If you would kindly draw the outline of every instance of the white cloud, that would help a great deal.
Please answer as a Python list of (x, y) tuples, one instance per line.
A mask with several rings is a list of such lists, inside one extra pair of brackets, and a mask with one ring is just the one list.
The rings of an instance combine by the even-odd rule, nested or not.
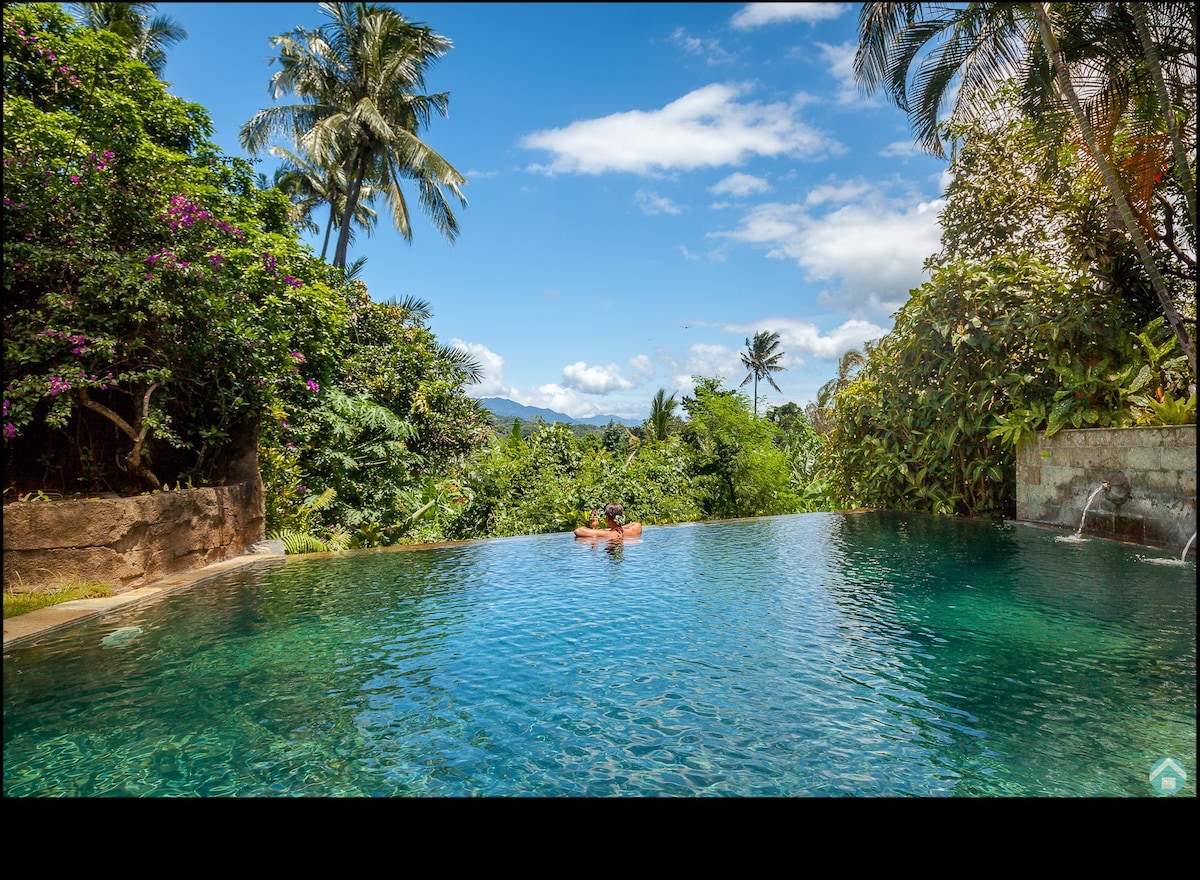
[(896, 141), (889, 144), (879, 152), (879, 156), (890, 158), (900, 158), (915, 157), (924, 155), (913, 140)]
[(770, 192), (772, 188), (768, 182), (763, 178), (737, 172), (726, 177), (710, 188), (711, 193), (718, 194), (726, 193), (737, 196), (745, 196), (750, 194)]
[[(791, 260), (806, 271), (808, 281), (840, 282), (836, 289), (827, 289), (819, 296), (822, 303), (857, 317), (880, 317), (894, 313), (907, 298), (909, 290), (926, 280), (923, 264), (940, 246), (940, 227), (937, 216), (943, 202), (918, 203), (885, 199), (879, 190), (864, 190), (859, 183), (817, 188), (805, 203), (764, 203), (745, 212), (736, 230), (711, 234), (764, 248), (769, 257)], [(822, 214), (813, 209), (836, 201), (840, 206)]]
[(845, 151), (835, 139), (802, 123), (797, 117), (801, 105), (808, 100), (801, 95), (789, 103), (762, 103), (737, 100), (750, 89), (747, 85), (712, 84), (693, 91), (660, 109), (650, 111), (632, 110), (594, 119), (577, 121), (563, 128), (535, 132), (521, 139), (520, 146), (553, 154), (549, 165), (534, 164), (528, 170), (550, 173), (602, 174), (610, 171), (650, 175), (670, 171), (736, 165), (754, 156), (786, 156), (814, 160)]
[(797, 318), (781, 317), (771, 317), (758, 320), (751, 324), (732, 324), (720, 325), (722, 329), (749, 337), (758, 332), (763, 331), (779, 333), (780, 339), (779, 351), (785, 353), (780, 363), (786, 368), (795, 370), (804, 366), (803, 356), (807, 355), (820, 360), (836, 362), (847, 350), (854, 348), (861, 350), (865, 342), (880, 339), (888, 330), (872, 322), (858, 319), (849, 320), (830, 331), (824, 333), (814, 324)]
[(848, 3), (834, 3), (824, 2), (802, 3), (762, 2), (748, 4), (738, 11), (731, 19), (731, 23), (735, 28), (745, 30), (776, 23), (797, 21), (814, 24), (820, 21), (834, 19), (849, 11), (852, 5)]
[(654, 365), (652, 360), (648, 355), (640, 354), (630, 359), (629, 363), (633, 370), (645, 377), (652, 375), (654, 371)]
[(830, 73), (839, 84), (834, 97), (837, 104), (845, 106), (877, 106), (880, 100), (874, 95), (864, 93), (859, 87), (855, 79), (853, 65), (858, 46), (857, 42), (848, 42), (837, 45), (833, 45), (817, 42), (820, 53)]
[(634, 195), (634, 200), (644, 214), (652, 216), (664, 213), (674, 215), (681, 214), (681, 209), (667, 197), (661, 196), (652, 191), (638, 190)]
[(505, 385), (503, 375), (504, 358), (490, 350), (482, 344), (466, 342), (454, 337), (451, 341), (452, 347), (463, 349), (483, 368), (483, 378), (478, 382), (466, 387), (466, 392), (473, 398), (492, 397), (509, 397), (514, 391)]
[[(614, 415), (624, 419), (640, 421), (645, 418), (645, 412), (641, 413), (625, 404), (613, 401), (602, 401), (598, 403), (581, 395), (578, 391), (549, 382), (528, 393), (517, 392), (512, 399), (523, 405), (550, 409), (577, 419), (584, 419), (599, 415)], [(648, 402), (641, 409), (648, 408)]]
[(715, 376), (730, 377), (742, 369), (738, 352), (725, 345), (706, 343), (690, 345), (687, 357), (683, 365), (689, 376), (700, 376), (711, 377)]
[(613, 391), (630, 389), (635, 387), (633, 383), (621, 376), (619, 367), (614, 364), (606, 366), (588, 366), (583, 360), (562, 368), (563, 381), (567, 388), (587, 394), (605, 394)]
[(726, 64), (734, 60), (734, 56), (722, 47), (717, 40), (696, 38), (688, 34), (684, 28), (678, 27), (671, 35), (670, 40), (687, 54), (702, 57), (708, 65)]
[(815, 186), (810, 190), (805, 199), (805, 205), (816, 206), (829, 203), (846, 204), (870, 195), (874, 190), (874, 186), (862, 178), (837, 183)]

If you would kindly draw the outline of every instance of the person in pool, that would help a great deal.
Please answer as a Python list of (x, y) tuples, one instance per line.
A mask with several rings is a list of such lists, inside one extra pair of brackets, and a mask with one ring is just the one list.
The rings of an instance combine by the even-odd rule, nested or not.
[(607, 528), (579, 527), (573, 532), (576, 537), (620, 538), (638, 536), (642, 533), (642, 524), (638, 522), (625, 523), (625, 510), (621, 504), (611, 503), (604, 507), (603, 511)]

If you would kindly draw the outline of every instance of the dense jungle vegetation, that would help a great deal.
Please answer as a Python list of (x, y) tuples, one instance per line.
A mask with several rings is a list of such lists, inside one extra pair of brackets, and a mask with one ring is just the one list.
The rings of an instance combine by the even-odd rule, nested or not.
[[(422, 206), (445, 237), (458, 235), (451, 202), (463, 180), (436, 152), (419, 167), (403, 165), (412, 151), (355, 128), (338, 104), (341, 85), (308, 77), (300, 46), (280, 72), (297, 97), (322, 111), (291, 118), (260, 114), (243, 129), (243, 144), (261, 151), (273, 136), (291, 139), (283, 172), (267, 182), (243, 159), (219, 154), (206, 109), (173, 96), (121, 29), (83, 25), (55, 3), (4, 6), (4, 501), (160, 491), (239, 480), (247, 453), (256, 453), (265, 489), (269, 533), (301, 551), (563, 531), (583, 523), (590, 508), (615, 500), (647, 524), (875, 506), (970, 516), (1014, 515), (1016, 445), (1042, 429), (1195, 422), (1195, 24), (1188, 4), (968, 4), (1031, 37), (1027, 78), (967, 83), (952, 118), (923, 131), (951, 155), (941, 250), (927, 261), (931, 281), (912, 291), (888, 335), (844, 356), (817, 401), (758, 410), (758, 398), (705, 376), (680, 401), (660, 390), (646, 422), (581, 433), (559, 424), (499, 433), (468, 391), (480, 368), (430, 332), (431, 305), (402, 291), (368, 291), (345, 254), (366, 192), (402, 200), (400, 180), (424, 180)], [(913, 58), (900, 50), (922, 4), (862, 4), (860, 74), (918, 117), (938, 96), (907, 94)], [(436, 55), (440, 44), (386, 8), (333, 3), (332, 24), (353, 40), (389, 31)], [(323, 209), (335, 239), (333, 260), (314, 254), (299, 235)], [(774, 369), (763, 336), (742, 357), (756, 385)], [(431, 107), (408, 118), (395, 106), (397, 128), (415, 142)], [(1072, 101), (1062, 71), (1086, 71), (1092, 88)], [(369, 16), (384, 16), (384, 28), (360, 26)], [(1062, 64), (1048, 64), (1046, 45), (1061, 53)], [(390, 84), (410, 96), (421, 82)]]

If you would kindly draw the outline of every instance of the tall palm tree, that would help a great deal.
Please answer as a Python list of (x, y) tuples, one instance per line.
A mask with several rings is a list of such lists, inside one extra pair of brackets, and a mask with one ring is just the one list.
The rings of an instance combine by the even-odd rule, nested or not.
[[(1125, 73), (1115, 76), (1110, 42), (1089, 39), (1088, 33), (1103, 33), (1103, 17), (1125, 4), (1007, 3), (971, 3), (950, 5), (904, 2), (875, 2), (862, 5), (859, 18), (859, 47), (853, 64), (857, 80), (870, 91), (884, 84), (895, 104), (908, 112), (919, 142), (930, 154), (942, 156), (939, 113), (947, 97), (956, 89), (951, 116), (972, 117), (988, 109), (999, 86), (1016, 77), (1028, 101), (1024, 109), (1036, 118), (1069, 117), (1101, 175), (1160, 302), (1162, 309), (1196, 372), (1195, 345), (1152, 254), (1138, 216), (1130, 202), (1129, 188), (1114, 164), (1110, 142), (1096, 132), (1102, 103), (1124, 76), (1126, 86), (1134, 80), (1129, 66), (1145, 60), (1126, 57)], [(1194, 66), (1187, 108), (1172, 103), (1160, 109), (1165, 116), (1190, 108), (1194, 101)], [(910, 76), (916, 89), (915, 101), (910, 101)]]
[(678, 404), (674, 395), (667, 397), (665, 389), (660, 388), (653, 397), (648, 424), (651, 437), (656, 441), (664, 441), (668, 435), (672, 414)]
[(785, 353), (776, 351), (780, 343), (779, 334), (760, 330), (752, 339), (746, 338), (746, 351), (741, 353), (741, 362), (750, 371), (738, 387), (743, 386), (752, 379), (754, 380), (754, 415), (757, 419), (757, 386), (760, 378), (765, 378), (776, 391), (781, 391), (770, 374), (785, 369), (779, 363)]
[(166, 49), (187, 38), (187, 31), (170, 17), (155, 13), (157, 4), (150, 2), (81, 2), (72, 4), (72, 8), (78, 19), (84, 26), (94, 29), (111, 31), (119, 35), (129, 48), (131, 56), (146, 64), (160, 79), (167, 63)]
[(261, 150), (273, 134), (291, 135), (300, 151), (322, 165), (340, 168), (348, 185), (332, 264), (344, 266), (355, 209), (367, 184), (374, 186), (389, 204), (395, 228), (410, 243), (412, 230), (401, 182), (412, 181), (417, 185), (420, 206), (447, 240), (453, 243), (459, 228), (445, 190), (449, 190), (465, 208), (466, 200), (461, 191), (467, 179), (419, 137), (434, 113), (446, 116), (449, 97), (447, 93), (423, 94), (426, 68), (449, 51), (453, 43), (427, 27), (412, 23), (390, 7), (365, 3), (321, 3), (320, 8), (332, 21), (315, 29), (296, 28), (272, 39), (282, 68), (269, 81), (273, 98), (293, 94), (300, 102), (263, 109), (242, 127), (239, 141), (253, 153)]

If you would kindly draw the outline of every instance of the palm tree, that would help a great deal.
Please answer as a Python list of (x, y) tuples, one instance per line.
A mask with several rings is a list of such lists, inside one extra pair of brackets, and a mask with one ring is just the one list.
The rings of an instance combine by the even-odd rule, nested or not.
[(668, 435), (672, 414), (678, 404), (673, 394), (668, 398), (664, 389), (660, 387), (653, 399), (648, 424), (650, 436), (656, 441), (664, 441)]
[(823, 409), (831, 409), (838, 393), (848, 387), (855, 374), (867, 361), (866, 356), (860, 351), (856, 349), (848, 349), (838, 360), (838, 375), (826, 383), (818, 390), (817, 405)]
[[(323, 168), (281, 146), (272, 146), (268, 152), (284, 161), (274, 173), (274, 185), (289, 197), (293, 205), (292, 222), (302, 231), (316, 233), (321, 227), (311, 216), (320, 205), (329, 204), (329, 215), (325, 224), (321, 260), (325, 259), (332, 231), (339, 226), (345, 206), (347, 186), (340, 168)], [(377, 215), (372, 203), (375, 196), (374, 188), (364, 184), (355, 211), (354, 224), (363, 228), (369, 236), (373, 230)], [(353, 229), (349, 235), (353, 241)]]
[(420, 206), (447, 240), (454, 242), (459, 226), (444, 191), (448, 189), (464, 207), (467, 201), (460, 190), (467, 180), (419, 136), (435, 112), (444, 116), (448, 108), (448, 93), (424, 95), (426, 68), (453, 47), (450, 40), (384, 6), (365, 3), (321, 3), (320, 8), (332, 21), (314, 30), (298, 28), (272, 39), (282, 68), (270, 78), (270, 91), (274, 99), (292, 93), (300, 102), (261, 110), (241, 128), (240, 141), (251, 152), (259, 152), (273, 134), (291, 135), (300, 151), (323, 166), (340, 169), (348, 185), (332, 265), (345, 265), (351, 224), (365, 184), (373, 185), (389, 204), (395, 228), (410, 243), (413, 234), (401, 182), (411, 179), (417, 186)]
[(132, 57), (146, 64), (160, 79), (166, 65), (166, 49), (188, 37), (186, 30), (167, 15), (155, 15), (156, 4), (149, 2), (81, 2), (72, 4), (73, 11), (84, 26), (97, 30), (106, 30), (118, 34), (126, 44)]
[(752, 339), (748, 338), (745, 341), (747, 348), (741, 355), (742, 364), (750, 371), (738, 387), (743, 386), (752, 379), (754, 380), (754, 415), (757, 419), (757, 386), (760, 378), (765, 378), (776, 391), (781, 391), (770, 374), (785, 369), (778, 363), (785, 353), (776, 351), (780, 343), (779, 334), (760, 331)]
[[(1136, 79), (1134, 68), (1147, 60), (1113, 52), (1105, 19), (1127, 4), (974, 3), (947, 5), (905, 2), (875, 2), (862, 5), (859, 18), (859, 46), (854, 63), (855, 76), (868, 91), (885, 84), (895, 104), (908, 112), (920, 145), (933, 155), (942, 156), (939, 112), (947, 96), (956, 88), (951, 116), (961, 118), (986, 113), (999, 86), (1019, 76), (1026, 112), (1036, 119), (1069, 118), (1105, 183), (1162, 308), (1195, 372), (1195, 346), (1154, 258), (1130, 198), (1129, 180), (1123, 180), (1113, 161), (1111, 132), (1124, 115), (1103, 114), (1107, 102)], [(1160, 106), (1162, 128), (1171, 128), (1168, 119), (1176, 113), (1194, 113), (1194, 66), (1185, 104), (1177, 101)], [(1141, 99), (1157, 88), (1152, 77), (1142, 77)], [(1153, 15), (1160, 6), (1174, 7), (1180, 4), (1149, 5), (1138, 12)], [(915, 101), (910, 101), (909, 76), (916, 88)], [(931, 42), (936, 44), (918, 63), (917, 58)], [(1108, 123), (1098, 133), (1096, 122)], [(1194, 187), (1190, 195), (1194, 217)], [(1187, 176), (1179, 174), (1185, 187)]]

